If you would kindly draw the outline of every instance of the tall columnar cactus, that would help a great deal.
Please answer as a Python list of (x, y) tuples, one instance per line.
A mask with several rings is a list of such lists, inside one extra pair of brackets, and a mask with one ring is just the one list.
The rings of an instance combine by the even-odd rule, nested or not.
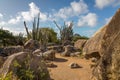
[(72, 41), (73, 35), (73, 31), (72, 26), (73, 28), (73, 22), (70, 23), (70, 25), (66, 25), (64, 21), (64, 25), (63, 26), (59, 26), (56, 22), (55, 20), (54, 22), (59, 30), (60, 30), (60, 38), (62, 43), (63, 43), (68, 40), (71, 41)]
[(27, 34), (27, 38), (30, 39), (31, 38), (30, 34), (26, 25), (26, 22), (24, 20), (24, 24)]
[(40, 13), (38, 16), (38, 19), (36, 23), (36, 18), (34, 18), (32, 31), (32, 33), (31, 35), (29, 31), (28, 30), (28, 29), (26, 25), (26, 22), (24, 20), (24, 25), (26, 30), (28, 39), (32, 39), (31, 38), (34, 40), (40, 40), (39, 37), (40, 39), (39, 35), (40, 37), (39, 32), (39, 17)]
[(26, 30), (28, 39), (31, 39), (39, 41), (41, 45), (42, 46), (46, 48), (45, 46), (47, 45), (48, 39), (45, 31), (42, 31), (39, 27), (39, 18), (40, 14), (38, 14), (37, 22), (35, 17), (33, 23), (32, 33), (29, 32), (27, 26), (26, 27), (26, 22), (24, 20), (24, 25)]

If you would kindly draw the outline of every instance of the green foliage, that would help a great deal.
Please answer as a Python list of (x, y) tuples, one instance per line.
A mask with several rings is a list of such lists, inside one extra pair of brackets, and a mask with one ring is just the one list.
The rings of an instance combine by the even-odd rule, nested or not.
[(1, 46), (14, 45), (14, 38), (13, 34), (8, 31), (9, 30), (3, 30), (1, 27), (0, 32), (0, 44)]
[(80, 39), (87, 39), (85, 40), (90, 39), (88, 37), (79, 35), (80, 34), (74, 34), (73, 36), (73, 40), (74, 42)]
[(63, 26), (59, 26), (56, 22), (55, 20), (54, 22), (60, 31), (60, 35), (61, 43), (64, 43), (66, 41), (72, 41), (73, 35), (73, 31), (72, 26), (73, 28), (73, 22), (70, 23), (70, 25), (66, 25), (64, 21), (64, 25)]
[(40, 29), (42, 33), (46, 33), (47, 39), (48, 37), (48, 41), (49, 43), (53, 42), (53, 43), (57, 42), (57, 33), (51, 28), (47, 28), (49, 27), (45, 28), (40, 28), (39, 31)]
[(9, 72), (6, 76), (5, 78), (0, 77), (0, 80), (12, 80), (12, 72)]
[(16, 45), (24, 45), (25, 40), (25, 36), (24, 38), (22, 33), (18, 33), (20, 34), (14, 36), (15, 41)]

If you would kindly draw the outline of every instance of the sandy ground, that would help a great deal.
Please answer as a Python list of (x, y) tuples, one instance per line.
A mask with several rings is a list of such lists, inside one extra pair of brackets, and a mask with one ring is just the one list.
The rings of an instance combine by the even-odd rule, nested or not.
[[(52, 80), (90, 80), (91, 73), (90, 64), (91, 62), (87, 60), (78, 58), (79, 57), (62, 57), (58, 54), (56, 54), (56, 58), (55, 61), (52, 62), (55, 64), (55, 67), (51, 68), (47, 68), (50, 70), (50, 76)], [(81, 66), (83, 67), (81, 68), (71, 69), (68, 65), (73, 62), (77, 63)]]

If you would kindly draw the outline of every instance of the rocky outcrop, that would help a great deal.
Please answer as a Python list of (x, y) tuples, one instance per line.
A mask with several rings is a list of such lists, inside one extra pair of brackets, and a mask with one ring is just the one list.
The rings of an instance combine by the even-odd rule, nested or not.
[(0, 55), (6, 57), (4, 56), (9, 56), (9, 55), (20, 52), (24, 50), (22, 46), (11, 46), (3, 48), (2, 49), (0, 52)]
[(49, 50), (43, 53), (41, 54), (43, 54), (43, 58), (46, 60), (54, 60), (55, 58), (55, 50)]
[(4, 57), (0, 56), (0, 68), (1, 68), (6, 59), (6, 57)]
[(83, 39), (81, 39), (77, 40), (74, 44), (74, 47), (78, 49), (82, 50), (87, 40)]
[(88, 59), (89, 58), (95, 57), (99, 59), (102, 55), (101, 50), (101, 49), (103, 46), (102, 47), (103, 39), (104, 34), (105, 36), (106, 28), (108, 26), (105, 26), (103, 27), (94, 34), (86, 43), (83, 49), (83, 55), (86, 56), (84, 57)]
[(32, 80), (37, 80), (35, 79), (41, 80), (40, 74), (48, 74), (48, 72), (45, 64), (41, 59), (40, 57), (35, 56), (31, 54), (29, 54), (25, 52), (21, 52), (14, 54), (8, 57), (6, 61), (4, 62), (3, 66), (0, 70), (0, 75), (2, 75), (2, 78), (5, 78), (7, 74), (11, 71), (15, 74), (15, 75), (20, 77), (20, 75), (17, 75), (21, 73), (18, 71), (22, 70), (20, 69), (25, 70), (28, 68), (25, 69), (26, 66), (27, 68), (29, 64), (29, 69), (35, 73), (33, 73), (34, 75), (34, 79)]
[(35, 50), (40, 48), (40, 45), (38, 41), (30, 39), (31, 40), (29, 40), (24, 44), (24, 48), (30, 50), (34, 51)]
[(70, 45), (66, 45), (68, 46), (64, 46), (64, 50), (65, 49), (63, 53), (61, 53), (61, 56), (69, 56), (74, 52), (76, 51), (74, 47)]
[(100, 60), (97, 62), (96, 66), (93, 71), (94, 78), (93, 76), (93, 78), (97, 80), (120, 80), (120, 8), (113, 17), (111, 21), (106, 25), (106, 29), (102, 39), (103, 43), (102, 41), (101, 46), (102, 46), (100, 51), (102, 55)]

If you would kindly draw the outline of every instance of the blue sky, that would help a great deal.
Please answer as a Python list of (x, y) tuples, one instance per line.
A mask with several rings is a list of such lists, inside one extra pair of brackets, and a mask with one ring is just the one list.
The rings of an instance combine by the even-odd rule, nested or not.
[(20, 32), (25, 33), (25, 31), (23, 23), (24, 19), (26, 21), (29, 28), (31, 31), (32, 22), (34, 17), (36, 17), (39, 12), (40, 14), (40, 26), (44, 27), (48, 27), (52, 28), (57, 32), (59, 32), (59, 30), (58, 30), (53, 22), (53, 20), (56, 20), (59, 25), (63, 25), (64, 21), (69, 25), (70, 21), (73, 21), (74, 23), (74, 28), (73, 26), (74, 33), (78, 33), (78, 34), (91, 37), (97, 30), (109, 22), (109, 21), (120, 6), (120, 0), (0, 0), (0, 28), (1, 26), (4, 30), (5, 29), (9, 30), (15, 34), (17, 34)]

